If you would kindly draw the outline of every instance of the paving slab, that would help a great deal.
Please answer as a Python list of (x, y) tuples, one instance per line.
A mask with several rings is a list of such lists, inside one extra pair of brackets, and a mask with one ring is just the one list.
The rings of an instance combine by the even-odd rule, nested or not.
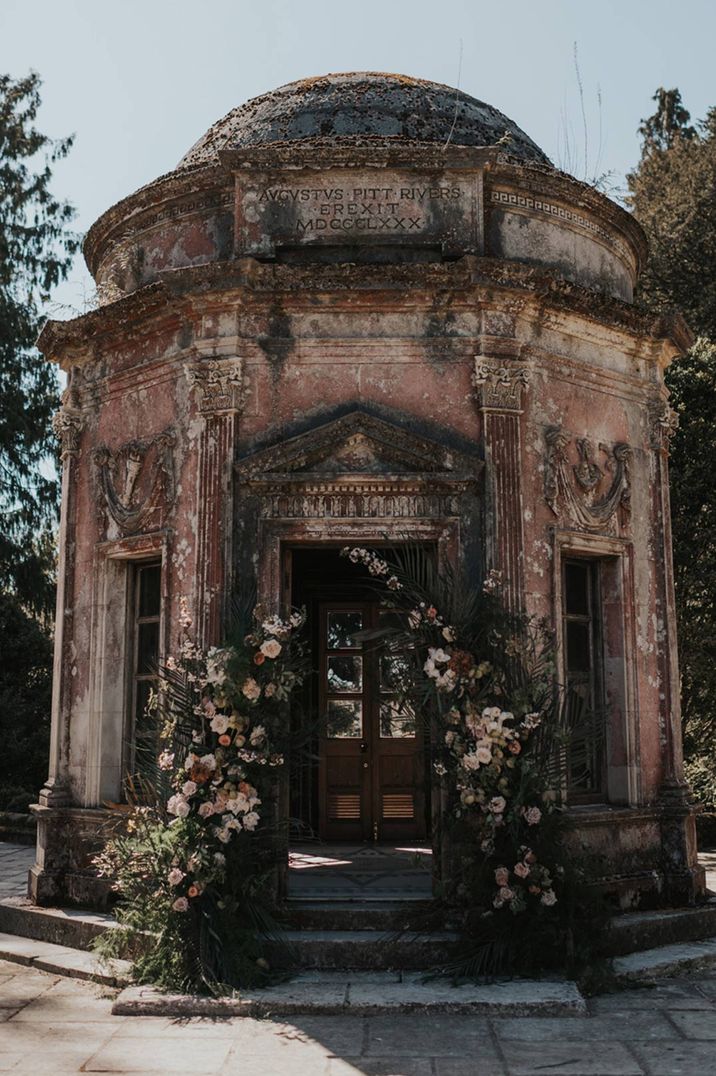
[(712, 1042), (682, 1041), (659, 1043), (635, 1041), (631, 1043), (631, 1049), (644, 1066), (644, 1071), (653, 1076), (714, 1076), (716, 1072), (716, 1051)]
[(663, 1011), (649, 1012), (622, 1012), (612, 1013), (607, 1016), (578, 1017), (569, 1019), (555, 1018), (494, 1019), (493, 1026), (499, 1041), (526, 1040), (536, 1043), (551, 1042), (608, 1042), (622, 1039), (628, 1041), (633, 1037), (645, 1040), (678, 1038), (679, 1034)]
[(701, 982), (698, 986), (693, 982), (686, 981), (676, 982), (666, 982), (659, 980), (657, 985), (645, 988), (626, 988), (613, 993), (590, 998), (588, 1002), (588, 1009), (591, 1014), (597, 1015), (628, 1010), (693, 1010), (714, 1011), (713, 999), (705, 995)]
[(502, 1047), (510, 1076), (530, 1076), (537, 1073), (541, 1076), (641, 1076), (646, 1071), (626, 1045), (615, 1042), (600, 1042), (597, 1050), (591, 1042), (580, 1042), (544, 1041), (534, 1042), (512, 1041)]

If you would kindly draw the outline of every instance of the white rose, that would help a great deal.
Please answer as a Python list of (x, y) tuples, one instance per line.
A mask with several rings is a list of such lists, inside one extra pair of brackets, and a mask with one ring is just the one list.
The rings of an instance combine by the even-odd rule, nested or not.
[(215, 714), (210, 723), (210, 727), (212, 731), (220, 735), (226, 732), (229, 726), (229, 718), (223, 714)]
[(203, 755), (199, 760), (200, 765), (210, 770), (214, 770), (216, 767), (216, 757), (212, 754)]
[(243, 816), (243, 825), (246, 830), (253, 831), (256, 827), (260, 819), (257, 812), (252, 811)]
[(180, 794), (176, 794), (170, 798), (167, 804), (167, 810), (172, 814), (180, 818), (186, 817), (189, 813), (190, 807), (184, 796)]
[(207, 818), (214, 814), (214, 805), (209, 801), (204, 801), (200, 806), (198, 810), (199, 816), (203, 818)]
[(275, 659), (281, 653), (282, 647), (278, 640), (272, 638), (265, 640), (261, 645), (260, 650), (268, 659)]
[(248, 699), (252, 701), (258, 699), (261, 693), (261, 688), (254, 678), (250, 677), (244, 682), (242, 689), (242, 694)]
[(265, 727), (261, 725), (257, 725), (250, 733), (250, 744), (255, 747), (259, 746), (264, 742), (266, 735)]
[(170, 885), (174, 887), (180, 884), (186, 874), (178, 868), (172, 868), (167, 875), (167, 879)]
[(183, 784), (182, 789), (182, 795), (188, 798), (195, 794), (197, 788), (197, 784), (193, 781), (189, 780)]

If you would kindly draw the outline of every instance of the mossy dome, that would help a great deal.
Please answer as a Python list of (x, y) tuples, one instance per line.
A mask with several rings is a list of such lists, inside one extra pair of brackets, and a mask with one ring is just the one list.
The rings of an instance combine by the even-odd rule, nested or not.
[(421, 143), (482, 147), (501, 145), (512, 157), (547, 165), (551, 163), (539, 146), (513, 121), (498, 109), (459, 90), (442, 84), (401, 75), (369, 72), (332, 74), (296, 81), (254, 98), (234, 109), (212, 126), (179, 162), (178, 169), (216, 163), (220, 151), (264, 146), (290, 142), (308, 142), (320, 144)]

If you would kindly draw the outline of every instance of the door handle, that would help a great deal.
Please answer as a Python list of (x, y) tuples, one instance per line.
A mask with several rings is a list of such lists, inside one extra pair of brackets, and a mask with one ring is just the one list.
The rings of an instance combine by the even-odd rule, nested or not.
[(361, 752), (365, 752), (368, 750), (368, 746), (367, 742), (361, 742), (360, 745), (360, 750)]
[(364, 761), (363, 764), (363, 768), (366, 769), (367, 769), (369, 765), (367, 761)]

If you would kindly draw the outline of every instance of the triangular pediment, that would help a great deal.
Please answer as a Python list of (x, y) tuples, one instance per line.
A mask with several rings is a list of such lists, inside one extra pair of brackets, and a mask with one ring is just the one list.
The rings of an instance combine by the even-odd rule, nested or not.
[(345, 416), (247, 456), (237, 464), (239, 478), (249, 482), (282, 478), (291, 481), (368, 476), (392, 476), (396, 479), (414, 477), (442, 479), (476, 480), (484, 464), (477, 457), (453, 450), (438, 442), (362, 412), (353, 412)]

